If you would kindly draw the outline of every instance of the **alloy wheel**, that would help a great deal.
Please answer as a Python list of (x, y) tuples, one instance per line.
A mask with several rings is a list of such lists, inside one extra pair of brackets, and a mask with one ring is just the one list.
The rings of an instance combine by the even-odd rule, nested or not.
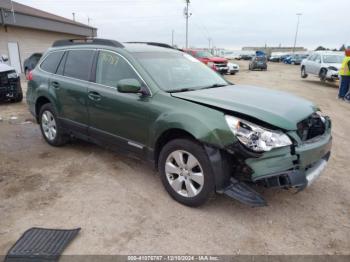
[(165, 172), (167, 180), (169, 184), (176, 193), (184, 197), (194, 197), (198, 195), (201, 191), (203, 187), (204, 183), (204, 177), (203, 170), (197, 158), (190, 153), (186, 151), (182, 150), (177, 150), (169, 154), (165, 163)]
[(47, 110), (42, 113), (41, 123), (42, 127), (42, 128), (46, 138), (51, 141), (53, 141), (56, 137), (57, 132), (57, 128), (55, 119), (53, 115), (50, 111)]

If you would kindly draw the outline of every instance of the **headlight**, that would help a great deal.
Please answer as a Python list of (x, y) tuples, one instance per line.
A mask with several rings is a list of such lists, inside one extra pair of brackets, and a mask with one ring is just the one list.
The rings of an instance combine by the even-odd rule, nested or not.
[(11, 72), (13, 73), (10, 73), (6, 76), (9, 78), (18, 78), (18, 74), (15, 72)]
[(226, 115), (225, 118), (227, 123), (231, 130), (241, 143), (251, 150), (258, 152), (264, 152), (269, 151), (274, 148), (284, 147), (292, 144), (292, 142), (287, 135), (280, 131), (269, 130), (249, 122), (236, 118), (232, 116)]
[(216, 70), (216, 66), (215, 66), (214, 62), (208, 62), (207, 65), (211, 68), (215, 70)]
[(338, 69), (337, 68), (333, 66), (329, 66), (328, 69), (334, 71), (338, 71)]
[(323, 112), (319, 111), (318, 111), (316, 113), (320, 118), (323, 123), (327, 122), (326, 121), (326, 117), (327, 117)]

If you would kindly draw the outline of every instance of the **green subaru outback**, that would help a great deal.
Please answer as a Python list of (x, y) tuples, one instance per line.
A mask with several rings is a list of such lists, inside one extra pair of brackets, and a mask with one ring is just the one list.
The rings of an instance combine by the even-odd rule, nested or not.
[(49, 49), (29, 76), (27, 100), (31, 113), (36, 117), (45, 140), (52, 146), (62, 146), (72, 137), (89, 141), (111, 149), (134, 154), (153, 162), (168, 193), (178, 202), (191, 206), (201, 205), (214, 193), (222, 193), (251, 206), (264, 206), (267, 201), (255, 190), (257, 186), (302, 190), (311, 184), (324, 170), (330, 156), (331, 142), (331, 122), (313, 103), (290, 94), (252, 86), (234, 85), (223, 78), (201, 62), (186, 53), (170, 48), (158, 46), (154, 43), (121, 43), (112, 40), (92, 39), (88, 40), (59, 40)]

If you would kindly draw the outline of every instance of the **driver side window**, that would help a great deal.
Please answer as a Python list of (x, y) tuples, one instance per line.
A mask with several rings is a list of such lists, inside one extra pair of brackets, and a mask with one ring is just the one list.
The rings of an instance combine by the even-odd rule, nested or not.
[(100, 51), (98, 58), (96, 72), (96, 83), (101, 84), (107, 86), (116, 88), (119, 81), (125, 79), (139, 79), (137, 75), (130, 65), (126, 62), (124, 58), (121, 57), (114, 53), (106, 51)]

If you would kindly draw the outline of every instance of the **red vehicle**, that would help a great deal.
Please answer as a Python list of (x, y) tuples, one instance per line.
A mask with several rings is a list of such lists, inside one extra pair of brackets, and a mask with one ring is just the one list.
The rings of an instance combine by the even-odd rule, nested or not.
[(205, 64), (206, 64), (214, 70), (222, 74), (226, 74), (228, 71), (228, 65), (227, 67), (228, 60), (224, 58), (216, 57), (209, 53), (209, 52), (202, 50), (186, 49), (185, 52), (193, 56)]

